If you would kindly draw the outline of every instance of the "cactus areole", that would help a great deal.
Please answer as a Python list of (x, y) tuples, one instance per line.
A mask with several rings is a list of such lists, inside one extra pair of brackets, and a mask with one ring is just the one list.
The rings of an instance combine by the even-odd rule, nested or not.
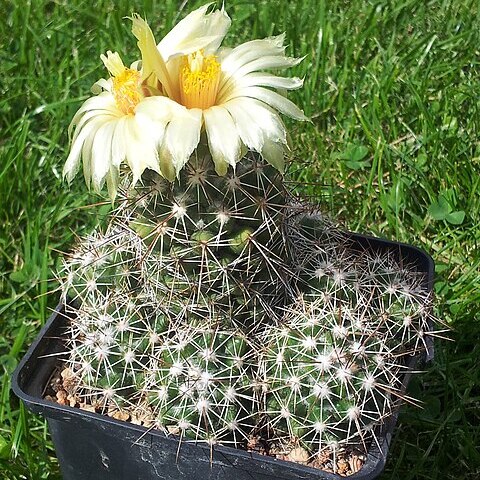
[(94, 84), (94, 96), (85, 101), (71, 122), (72, 143), (63, 174), (71, 182), (82, 162), (87, 185), (100, 192), (105, 182), (114, 207), (106, 224), (79, 241), (59, 272), (62, 304), (17, 370), (13, 387), (32, 409), (47, 416), (65, 479), (258, 478), (373, 478), (383, 469), (390, 436), (411, 369), (418, 359), (431, 356), (431, 296), (433, 264), (429, 256), (412, 247), (342, 232), (310, 205), (293, 196), (285, 186), (283, 173), (287, 134), (279, 114), (306, 121), (303, 111), (274, 89), (291, 90), (302, 86), (302, 80), (265, 73), (294, 66), (302, 60), (286, 56), (282, 36), (250, 41), (231, 49), (220, 47), (231, 21), (226, 12), (207, 5), (189, 14), (157, 44), (148, 23), (135, 14), (131, 19), (141, 59), (127, 68), (117, 52), (100, 56), (110, 75)]

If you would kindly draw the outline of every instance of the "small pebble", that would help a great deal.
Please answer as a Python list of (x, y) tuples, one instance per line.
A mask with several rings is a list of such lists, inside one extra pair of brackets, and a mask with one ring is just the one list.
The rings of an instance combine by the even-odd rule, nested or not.
[(127, 412), (123, 411), (116, 411), (110, 416), (115, 419), (125, 421), (129, 420), (130, 416)]
[(282, 456), (284, 460), (290, 461), (302, 464), (307, 464), (309, 460), (309, 454), (307, 450), (301, 447), (296, 447), (291, 450), (288, 454)]
[(61, 405), (66, 405), (67, 403), (67, 392), (64, 390), (59, 390), (56, 394), (57, 403), (58, 403)]
[(80, 404), (79, 408), (85, 411), (91, 412), (95, 412), (95, 407), (91, 405), (83, 403), (81, 404)]

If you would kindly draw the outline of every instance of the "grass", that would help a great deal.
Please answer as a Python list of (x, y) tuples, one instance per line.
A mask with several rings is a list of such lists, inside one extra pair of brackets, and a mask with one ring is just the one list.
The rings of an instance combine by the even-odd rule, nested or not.
[[(423, 409), (404, 406), (383, 479), (480, 479), (479, 381), (480, 282), (480, 197), (477, 192), (480, 181), (480, 12), (476, 0), (323, 1), (229, 0), (226, 8), (235, 21), (225, 43), (233, 45), (248, 39), (286, 32), (289, 54), (306, 57), (295, 73), (305, 77), (305, 87), (292, 96), (313, 120), (311, 124), (290, 124), (294, 179), (305, 183), (302, 191), (319, 199), (324, 208), (348, 228), (412, 243), (432, 253), (436, 263), (437, 314), (452, 326), (451, 342), (437, 342), (435, 360), (411, 385), (411, 392), (425, 404)], [(43, 420), (28, 413), (10, 392), (10, 374), (56, 303), (52, 277), (62, 252), (69, 250), (76, 237), (90, 231), (106, 211), (95, 203), (102, 200), (85, 192), (80, 178), (69, 191), (59, 177), (68, 149), (66, 126), (95, 80), (105, 75), (98, 56), (108, 49), (120, 51), (125, 59), (136, 60), (135, 42), (123, 17), (135, 11), (148, 17), (158, 37), (200, 2), (98, 1), (93, 9), (87, 1), (40, 0), (33, 2), (8, 1), (0, 28), (0, 295), (0, 358), (2, 373), (0, 396), (0, 479), (60, 479), (57, 461)]]

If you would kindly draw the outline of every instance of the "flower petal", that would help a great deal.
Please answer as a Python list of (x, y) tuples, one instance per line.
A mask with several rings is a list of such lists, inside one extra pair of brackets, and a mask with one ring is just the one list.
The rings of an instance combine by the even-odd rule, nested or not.
[(125, 66), (122, 61), (120, 56), (117, 52), (113, 52), (109, 50), (106, 55), (102, 54), (99, 56), (110, 74), (114, 77), (121, 74), (125, 70)]
[(236, 82), (239, 87), (260, 86), (265, 86), (279, 89), (294, 90), (303, 87), (303, 79), (296, 77), (287, 78), (263, 73), (264, 72), (254, 72), (239, 78), (236, 78)]
[(136, 114), (141, 114), (146, 116), (154, 122), (164, 123), (165, 124), (169, 122), (175, 112), (179, 112), (179, 107), (178, 103), (164, 96), (152, 96), (144, 99), (136, 106)]
[(222, 52), (222, 69), (226, 72), (232, 73), (248, 63), (257, 59), (269, 56), (284, 56), (285, 47), (283, 45), (285, 36), (283, 33), (282, 35), (249, 41), (242, 44), (229, 51), (225, 56)]
[(284, 173), (285, 162), (284, 155), (284, 147), (282, 144), (266, 139), (262, 148), (261, 153), (262, 155), (267, 161), (270, 164), (280, 172)]
[(241, 155), (241, 145), (240, 138), (233, 119), (228, 110), (220, 106), (214, 106), (204, 111), (204, 121), (210, 149), (217, 173), (221, 175), (226, 173), (228, 165), (235, 166)]
[(109, 196), (112, 202), (114, 201), (117, 194), (119, 179), (119, 170), (117, 167), (111, 166), (111, 167), (106, 177), (107, 189), (109, 193)]
[(97, 118), (91, 121), (76, 131), (76, 135), (72, 143), (71, 148), (63, 169), (63, 177), (70, 183), (79, 170), (81, 155), (85, 140), (91, 135), (94, 135), (95, 130), (103, 123), (102, 120)]
[(120, 165), (126, 158), (126, 143), (127, 139), (125, 133), (125, 124), (127, 117), (119, 118), (115, 124), (115, 130), (113, 134), (112, 143), (112, 162), (111, 160), (112, 165), (118, 169)]
[(133, 175), (132, 186), (137, 183), (145, 169), (149, 168), (159, 173), (159, 164), (157, 150), (155, 144), (148, 136), (144, 135), (135, 117), (126, 117), (124, 125), (124, 130), (127, 162)]
[(113, 88), (112, 81), (111, 77), (109, 80), (103, 78), (95, 82), (91, 88), (91, 92), (96, 95), (97, 95), (105, 91), (111, 92)]
[[(86, 125), (93, 119), (100, 119), (104, 122), (118, 117), (112, 111), (111, 113), (105, 110), (101, 111), (92, 110), (90, 111), (84, 112), (82, 116), (78, 119), (78, 123), (76, 124), (75, 129), (73, 136), (71, 135), (71, 141), (74, 143), (77, 137), (84, 127)], [(69, 133), (71, 134), (71, 128)]]
[(88, 111), (94, 111), (96, 116), (103, 113), (106, 114), (121, 116), (121, 113), (116, 106), (113, 95), (109, 92), (102, 92), (102, 93), (86, 100), (75, 114), (69, 126), (68, 131), (69, 137), (73, 129), (80, 121), (83, 115)]
[(103, 124), (97, 131), (92, 146), (92, 156), (91, 160), (92, 166), (92, 184), (95, 191), (99, 192), (103, 185), (106, 176), (111, 167), (112, 155), (112, 141), (115, 128), (115, 121), (110, 120)]
[(236, 98), (222, 105), (230, 114), (235, 123), (235, 127), (243, 143), (250, 149), (260, 152), (264, 141), (264, 134), (262, 128), (260, 128), (252, 112), (248, 108), (244, 101), (246, 99)]
[[(256, 71), (271, 68), (282, 68), (294, 66), (301, 62), (303, 58), (299, 59), (281, 56), (268, 56), (261, 57), (249, 62), (238, 68), (230, 70), (222, 62), (222, 73), (217, 96), (220, 102), (227, 102), (237, 90), (245, 82), (249, 83), (246, 79), (254, 78), (257, 74), (261, 79), (262, 73)], [(270, 82), (274, 87), (276, 83), (285, 82), (285, 80), (274, 80), (276, 77), (263, 74), (267, 78), (263, 78), (263, 83), (268, 87)], [(297, 84), (299, 83), (299, 79), (291, 79), (290, 86), (286, 80), (287, 89), (297, 88)]]
[(172, 97), (172, 91), (171, 80), (164, 60), (157, 48), (153, 34), (147, 22), (135, 13), (132, 17), (132, 32), (138, 41), (138, 46), (141, 52), (142, 58), (142, 79), (146, 81), (147, 85), (157, 88), (156, 78), (162, 84), (168, 96)]
[(160, 169), (161, 175), (169, 181), (172, 182), (175, 180), (177, 173), (174, 166), (174, 161), (172, 153), (166, 148), (161, 148), (159, 158)]
[(308, 121), (308, 118), (304, 114), (294, 103), (283, 96), (273, 91), (260, 87), (249, 87), (245, 88), (239, 88), (232, 93), (229, 99), (240, 97), (244, 96), (257, 99), (274, 108), (280, 112), (297, 120), (304, 121)]
[(252, 72), (273, 68), (287, 68), (295, 66), (302, 62), (305, 57), (297, 58), (275, 55), (267, 56), (261, 57), (246, 63), (234, 71), (227, 71), (222, 63), (222, 71), (227, 72), (238, 77), (244, 76)]
[(135, 118), (137, 125), (142, 133), (142, 137), (148, 139), (148, 141), (155, 145), (159, 146), (162, 143), (165, 131), (165, 128), (168, 120), (164, 121), (157, 121), (153, 120), (150, 114), (151, 109), (145, 108), (141, 109), (137, 107), (135, 114)]
[(278, 114), (262, 102), (248, 97), (237, 98), (228, 102), (223, 105), (230, 113), (235, 123), (238, 132), (243, 142), (247, 147), (260, 153), (263, 147), (265, 139), (274, 142), (286, 144), (286, 130)]
[(83, 162), (83, 172), (86, 183), (88, 188), (92, 187), (91, 186), (92, 174), (93, 167), (92, 166), (92, 148), (95, 137), (98, 130), (105, 121), (100, 117), (99, 117), (91, 121), (94, 122), (94, 128), (93, 126), (91, 134), (86, 137), (82, 145), (81, 155)]
[(160, 163), (165, 166), (162, 172), (167, 179), (171, 174), (171, 170), (165, 164), (169, 162), (174, 167), (176, 174), (180, 171), (187, 162), (200, 140), (200, 134), (202, 123), (202, 111), (199, 109), (186, 109), (185, 107), (178, 105), (174, 113), (170, 122), (166, 127), (163, 144), (160, 153), (161, 159)]
[(172, 57), (178, 55), (186, 55), (203, 48), (207, 54), (215, 52), (221, 43), (231, 23), (231, 21), (224, 9), (214, 11), (210, 13), (206, 13), (212, 4), (210, 3), (199, 8), (188, 15), (175, 26), (162, 40), (157, 46), (166, 62)]

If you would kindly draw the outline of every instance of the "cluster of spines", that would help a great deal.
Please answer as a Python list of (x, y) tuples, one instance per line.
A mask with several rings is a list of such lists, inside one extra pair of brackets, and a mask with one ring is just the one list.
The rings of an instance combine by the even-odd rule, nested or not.
[[(423, 350), (428, 350), (430, 343), (428, 337), (432, 327), (431, 305), (432, 297), (426, 286), (425, 273), (417, 271), (410, 265), (395, 257), (392, 251), (386, 251), (370, 249), (359, 250), (357, 246), (353, 247), (350, 237), (330, 226), (326, 228), (331, 236), (330, 240), (319, 233), (325, 230), (323, 220), (316, 215), (292, 215), (289, 226), (290, 254), (296, 265), (297, 289), (308, 299), (312, 301), (321, 300), (325, 305), (338, 310), (354, 308), (362, 312), (361, 321), (365, 328), (373, 331), (375, 336), (384, 340), (392, 351), (401, 350), (402, 354), (415, 354)], [(317, 235), (312, 235), (311, 231), (318, 231)]]

